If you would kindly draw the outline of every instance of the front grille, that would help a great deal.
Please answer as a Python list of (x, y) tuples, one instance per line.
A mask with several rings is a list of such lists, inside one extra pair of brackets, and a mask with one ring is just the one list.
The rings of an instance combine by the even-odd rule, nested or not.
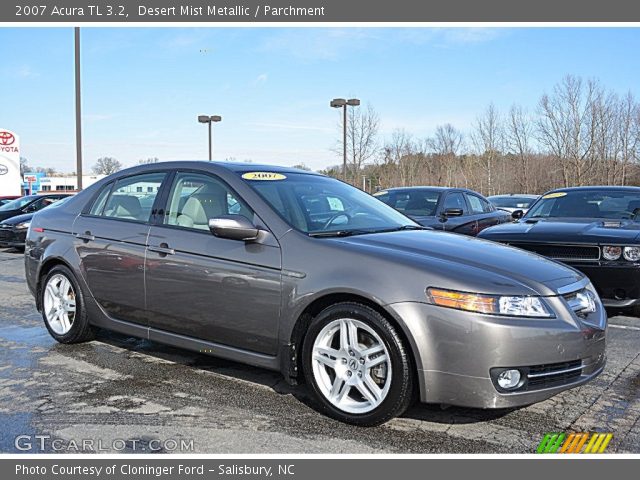
[(527, 376), (527, 381), (523, 388), (528, 391), (561, 386), (570, 383), (580, 377), (582, 373), (582, 360), (575, 360), (575, 361), (541, 365), (530, 367)]
[(11, 237), (12, 235), (12, 231), (8, 229), (0, 228), (0, 241), (3, 240), (5, 240)]
[(596, 246), (564, 245), (552, 244), (508, 243), (512, 246), (533, 252), (553, 259), (560, 260), (588, 261), (600, 260), (600, 248)]

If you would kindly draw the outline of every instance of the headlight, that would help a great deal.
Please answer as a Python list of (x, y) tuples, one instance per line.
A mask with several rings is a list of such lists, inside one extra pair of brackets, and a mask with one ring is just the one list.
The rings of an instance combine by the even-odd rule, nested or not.
[(616, 260), (620, 258), (622, 254), (622, 247), (616, 246), (603, 246), (602, 248), (602, 252), (604, 259), (609, 260)]
[(533, 296), (509, 296), (487, 295), (462, 292), (441, 289), (429, 288), (427, 291), (427, 296), (431, 302), (435, 305), (467, 311), (488, 314), (540, 318), (550, 318), (554, 316), (553, 314), (539, 297)]
[(629, 261), (636, 262), (640, 260), (640, 247), (634, 246), (632, 247), (625, 247), (624, 250), (624, 258)]
[(31, 222), (29, 221), (25, 222), (23, 222), (16, 225), (15, 228), (18, 229), (25, 229), (29, 228)]

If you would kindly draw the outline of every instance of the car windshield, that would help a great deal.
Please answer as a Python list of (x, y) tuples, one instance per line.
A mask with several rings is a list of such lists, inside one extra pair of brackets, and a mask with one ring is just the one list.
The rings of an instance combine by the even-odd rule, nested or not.
[(19, 209), (23, 207), (34, 200), (37, 197), (31, 196), (26, 196), (14, 200), (4, 204), (4, 205), (0, 206), (0, 211), (7, 211)]
[(621, 219), (640, 219), (640, 192), (602, 189), (589, 190), (557, 191), (545, 195), (533, 207), (524, 218), (598, 218)]
[(338, 180), (318, 175), (297, 173), (275, 174), (260, 172), (250, 172), (242, 175), (243, 179), (264, 198), (279, 215), (293, 227), (312, 236), (326, 236), (359, 234), (406, 229), (422, 229), (419, 225), (387, 205), (362, 191)]
[(434, 216), (436, 212), (436, 208), (441, 194), (439, 190), (425, 189), (418, 189), (393, 190), (377, 192), (374, 196), (380, 200), (406, 215), (421, 216)]
[(523, 197), (513, 196), (507, 197), (491, 197), (487, 198), (491, 201), (491, 203), (497, 207), (512, 208), (517, 208), (522, 209), (529, 208), (536, 198)]

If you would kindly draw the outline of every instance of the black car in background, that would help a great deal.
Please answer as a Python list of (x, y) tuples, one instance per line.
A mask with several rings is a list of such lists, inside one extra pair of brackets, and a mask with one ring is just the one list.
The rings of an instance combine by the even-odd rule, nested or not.
[(16, 216), (29, 213), (34, 213), (44, 208), (54, 202), (69, 196), (71, 194), (57, 193), (52, 193), (50, 194), (31, 195), (18, 198), (1, 206), (0, 207), (0, 221)]
[[(33, 212), (12, 217), (0, 222), (0, 248), (14, 248), (18, 250), (24, 250), (26, 235), (31, 222), (32, 218), (37, 212)], [(64, 203), (70, 196), (60, 200), (48, 199), (51, 203), (43, 208), (54, 208)]]
[(636, 314), (640, 316), (640, 187), (576, 187), (555, 190), (543, 195), (519, 222), (494, 227), (482, 232), (478, 237), (504, 243), (540, 254), (565, 263), (585, 273), (592, 281), (606, 306), (616, 308), (633, 308)]
[(424, 226), (475, 236), (481, 231), (488, 227), (511, 221), (512, 217), (507, 213), (497, 209), (484, 197), (478, 193), (467, 189), (440, 187), (405, 187), (387, 189), (377, 192), (374, 196)]

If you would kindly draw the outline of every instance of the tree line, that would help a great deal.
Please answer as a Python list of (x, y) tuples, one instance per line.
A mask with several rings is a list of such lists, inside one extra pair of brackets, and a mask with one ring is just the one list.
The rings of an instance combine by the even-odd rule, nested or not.
[[(418, 138), (404, 130), (396, 130), (387, 139), (379, 140), (380, 117), (372, 107), (351, 110), (347, 125), (347, 181), (368, 191), (396, 186), (439, 185), (470, 188), (488, 195), (504, 193), (541, 193), (553, 188), (583, 185), (640, 185), (640, 105), (631, 92), (620, 94), (604, 87), (599, 81), (568, 75), (540, 98), (535, 109), (529, 111), (516, 103), (503, 113), (490, 103), (477, 117), (467, 133), (450, 124), (437, 125), (433, 135), (427, 138)], [(326, 168), (323, 173), (342, 179), (342, 165)], [(342, 156), (342, 142), (334, 150)]]

